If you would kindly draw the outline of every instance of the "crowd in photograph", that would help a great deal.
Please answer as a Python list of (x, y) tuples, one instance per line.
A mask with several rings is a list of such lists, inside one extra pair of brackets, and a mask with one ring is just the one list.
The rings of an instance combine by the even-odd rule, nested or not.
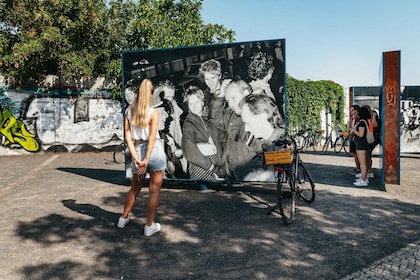
[[(242, 181), (264, 181), (271, 180), (274, 175), (272, 171), (267, 171), (263, 161), (263, 151), (269, 149), (272, 142), (280, 137), (286, 134), (283, 111), (277, 104), (283, 100), (283, 87), (273, 86), (270, 82), (273, 78), (275, 68), (273, 55), (262, 51), (257, 51), (245, 60), (237, 72), (231, 78), (225, 75), (220, 62), (216, 59), (209, 59), (201, 63), (196, 79), (202, 80), (202, 86), (198, 83), (192, 83), (185, 87), (180, 87), (173, 83), (169, 78), (156, 82), (153, 97), (152, 106), (158, 110), (160, 116), (159, 135), (163, 142), (167, 156), (167, 167), (166, 176), (170, 178), (181, 178), (199, 180), (221, 180), (231, 185), (240, 185)], [(125, 97), (129, 105), (133, 101), (137, 90), (128, 86), (125, 90)]]

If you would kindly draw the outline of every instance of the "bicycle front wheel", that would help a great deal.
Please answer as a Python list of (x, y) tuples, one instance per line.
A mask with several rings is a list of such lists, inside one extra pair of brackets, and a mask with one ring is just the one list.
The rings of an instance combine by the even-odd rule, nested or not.
[(298, 176), (296, 182), (296, 191), (301, 199), (307, 203), (311, 203), (314, 201), (315, 197), (315, 185), (309, 173), (305, 167), (304, 166), (302, 162), (299, 162), (298, 167)]
[(295, 197), (296, 193), (293, 179), (288, 175), (285, 179), (286, 173), (284, 172), (281, 173), (282, 178), (279, 178), (277, 185), (278, 202), (283, 222), (287, 225), (293, 221), (295, 212)]

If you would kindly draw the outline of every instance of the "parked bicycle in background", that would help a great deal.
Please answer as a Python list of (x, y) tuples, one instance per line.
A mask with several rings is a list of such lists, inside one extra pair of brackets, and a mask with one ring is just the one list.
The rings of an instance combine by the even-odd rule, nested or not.
[(298, 149), (299, 149), (303, 152), (304, 152), (309, 149), (316, 151), (321, 143), (323, 131), (325, 130), (308, 128), (306, 129), (301, 129), (296, 133), (293, 136), (297, 144)]
[(351, 156), (352, 155), (350, 152), (350, 143), (349, 132), (346, 130), (339, 129), (338, 131), (339, 135), (336, 139), (334, 143), (334, 149), (336, 153), (341, 153), (339, 152), (344, 151), (347, 155)]
[(327, 124), (327, 126), (329, 131), (328, 136), (327, 136), (323, 145), (321, 154), (325, 154), (328, 149), (329, 148), (333, 149), (334, 146), (332, 145), (334, 144), (333, 140), (333, 136), (334, 128), (329, 124)]

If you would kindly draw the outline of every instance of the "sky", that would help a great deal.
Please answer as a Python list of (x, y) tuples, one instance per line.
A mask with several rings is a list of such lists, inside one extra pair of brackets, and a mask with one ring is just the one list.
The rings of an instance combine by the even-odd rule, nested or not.
[(331, 80), (346, 88), (354, 86), (381, 86), (382, 80), (382, 57), (384, 52), (395, 51), (400, 51), (401, 55), (401, 86), (420, 86), (420, 0), (414, 0), (251, 0), (203, 0), (201, 15), (205, 23), (219, 24), (236, 32), (235, 42), (242, 42), (259, 40), (286, 39), (286, 72), (293, 77), (300, 80)]

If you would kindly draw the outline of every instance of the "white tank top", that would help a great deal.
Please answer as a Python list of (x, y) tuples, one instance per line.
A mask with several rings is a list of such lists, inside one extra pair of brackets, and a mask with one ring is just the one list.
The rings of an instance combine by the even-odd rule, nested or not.
[[(132, 124), (131, 108), (129, 109), (128, 110), (128, 119), (130, 123), (131, 132), (133, 140), (145, 140), (145, 141), (149, 139), (150, 130), (150, 126), (144, 127), (139, 127)], [(149, 108), (149, 110), (146, 117), (146, 122), (148, 123), (152, 114), (155, 110), (154, 108)], [(156, 133), (156, 139), (160, 139), (160, 137), (158, 131)]]

